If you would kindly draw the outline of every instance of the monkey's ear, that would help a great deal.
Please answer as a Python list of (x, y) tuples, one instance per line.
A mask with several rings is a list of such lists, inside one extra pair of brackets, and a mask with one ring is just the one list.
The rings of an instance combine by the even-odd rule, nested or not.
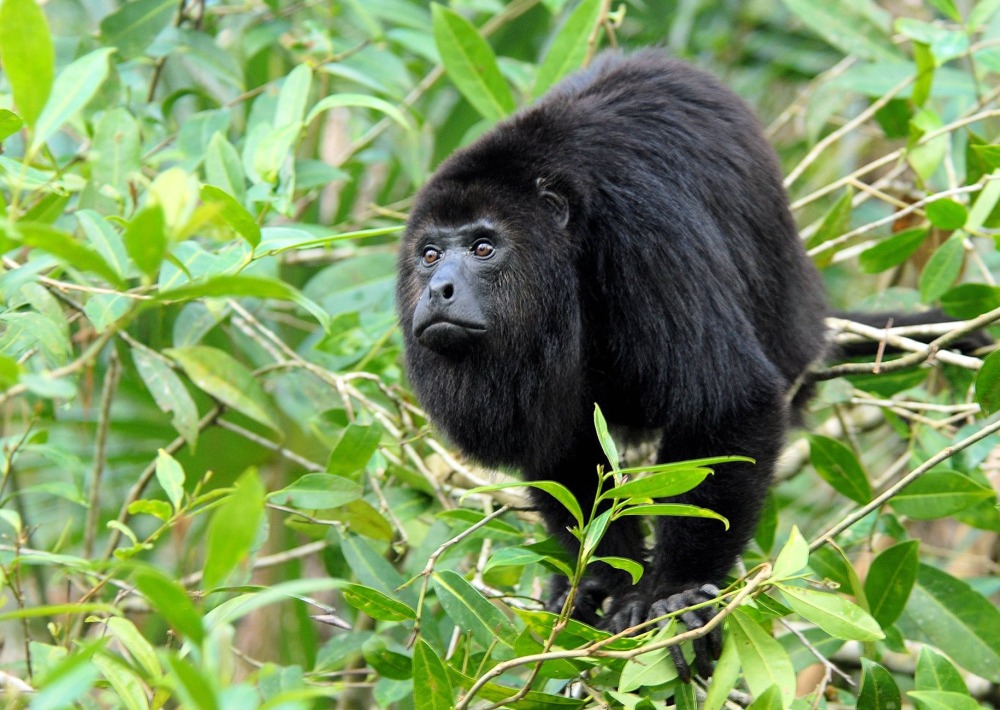
[(557, 222), (561, 228), (565, 228), (568, 223), (570, 216), (568, 203), (564, 196), (553, 189), (550, 182), (546, 178), (540, 177), (536, 179), (536, 187), (540, 198), (545, 201), (546, 205), (551, 211)]

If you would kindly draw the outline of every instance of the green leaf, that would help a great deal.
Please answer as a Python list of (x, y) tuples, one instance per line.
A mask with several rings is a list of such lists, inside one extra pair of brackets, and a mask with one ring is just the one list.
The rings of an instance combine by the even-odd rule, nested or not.
[(855, 502), (866, 503), (871, 500), (872, 492), (870, 484), (853, 451), (841, 442), (824, 436), (811, 435), (807, 437), (810, 445), (811, 461), (818, 474), (837, 491)]
[(897, 544), (881, 552), (873, 561), (865, 581), (865, 595), (868, 601), (871, 615), (883, 629), (896, 622), (902, 612), (915, 582), (919, 563), (918, 549), (920, 544), (916, 539)]
[(601, 447), (611, 466), (612, 470), (618, 470), (620, 467), (620, 457), (615, 443), (609, 431), (607, 423), (599, 406), (595, 404), (594, 417), (594, 422), (595, 428)]
[(492, 121), (498, 121), (514, 111), (515, 103), (509, 87), (501, 74), (493, 51), (474, 26), (457, 13), (435, 2), (431, 7), (435, 42), (447, 73), (461, 93), (482, 116)]
[(141, 54), (163, 29), (167, 27), (177, 12), (176, 3), (171, 0), (131, 0), (121, 5), (116, 11), (106, 16), (100, 21), (101, 39), (105, 45), (115, 46), (123, 60), (131, 59)]
[(994, 169), (989, 176), (989, 180), (974, 202), (966, 222), (965, 229), (972, 234), (980, 230), (990, 217), (1000, 199), (1000, 169)]
[[(916, 79), (913, 86), (912, 95), (913, 107), (924, 107), (931, 94), (938, 63), (930, 46), (923, 42), (914, 40), (912, 44), (914, 59), (916, 66)], [(907, 19), (902, 17), (900, 21)]]
[(942, 309), (955, 318), (966, 319), (971, 319), (996, 308), (1000, 307), (1000, 287), (975, 283), (959, 284), (942, 295), (940, 301)]
[(127, 252), (137, 267), (146, 275), (151, 277), (158, 271), (167, 249), (167, 240), (163, 208), (157, 204), (151, 204), (136, 212), (124, 232), (124, 240)]
[(975, 386), (975, 398), (985, 414), (989, 415), (1000, 409), (1000, 350), (992, 353), (983, 361), (983, 365), (976, 375)]
[(359, 484), (342, 476), (325, 473), (308, 473), (301, 476), (288, 486), (269, 495), (269, 499), (275, 504), (286, 505), (306, 510), (334, 509), (361, 498), (363, 491)]
[(210, 590), (222, 584), (234, 569), (248, 557), (254, 545), (264, 514), (265, 490), (257, 470), (253, 467), (246, 470), (235, 482), (233, 491), (214, 512), (208, 526), (206, 555), (202, 585), (203, 589)]
[(712, 469), (694, 467), (689, 469), (678, 469), (656, 473), (633, 480), (605, 491), (599, 496), (598, 500), (638, 498), (663, 498), (678, 495), (694, 488), (702, 482), (708, 475), (713, 473)]
[(924, 135), (942, 128), (943, 124), (939, 116), (932, 110), (925, 108), (915, 114), (910, 123), (910, 131), (907, 158), (916, 173), (925, 182), (930, 180), (943, 162), (948, 150), (949, 136), (944, 134), (938, 136), (928, 141), (920, 142)]
[(53, 85), (50, 99), (46, 104), (35, 126), (35, 131), (28, 153), (33, 154), (84, 107), (96, 93), (108, 75), (108, 59), (114, 49), (97, 49), (77, 59), (60, 72)]
[(931, 223), (944, 230), (954, 230), (962, 228), (965, 224), (968, 214), (966, 207), (961, 204), (950, 199), (940, 199), (925, 205), (925, 212)]
[(451, 620), (463, 631), (470, 632), (483, 648), (492, 648), (497, 642), (512, 647), (516, 637), (516, 631), (510, 620), (492, 603), (460, 575), (450, 570), (444, 570), (433, 575), (433, 585), (439, 601)]
[(277, 102), (274, 124), (276, 128), (289, 124), (298, 124), (302, 121), (308, 101), (312, 78), (312, 70), (308, 64), (303, 63), (297, 66), (289, 72), (282, 83)]
[(21, 118), (30, 126), (35, 124), (42, 112), (50, 95), (53, 83), (55, 59), (53, 43), (46, 18), (39, 5), (33, 0), (3, 0), (0, 4), (0, 59), (5, 77), (11, 88), (14, 101)]
[(204, 675), (202, 670), (191, 664), (186, 657), (182, 657), (174, 653), (168, 653), (167, 658), (173, 681), (172, 685), (176, 687), (181, 707), (197, 708), (201, 710), (219, 710), (219, 703), (211, 681)]
[(239, 155), (234, 147), (221, 132), (217, 132), (210, 138), (204, 165), (206, 183), (217, 186), (222, 190), (235, 198), (238, 203), (243, 204), (246, 196), (246, 181)]
[(220, 274), (194, 280), (174, 288), (161, 291), (154, 299), (154, 303), (185, 301), (204, 298), (235, 297), (271, 298), (293, 302), (311, 314), (324, 329), (328, 329), (330, 321), (328, 313), (319, 305), (299, 291), (286, 283), (277, 279), (239, 274)]
[(839, 595), (783, 585), (778, 585), (790, 607), (801, 616), (815, 624), (833, 637), (847, 640), (872, 641), (884, 638), (884, 634), (876, 621), (861, 608)]
[(922, 634), (927, 640), (968, 670), (996, 683), (1000, 682), (1000, 609), (964, 582), (928, 565), (921, 565), (904, 614), (897, 623), (908, 638), (919, 638), (913, 634)]
[(104, 644), (103, 640), (87, 644), (81, 649), (74, 649), (73, 653), (54, 664), (40, 677), (33, 678), (33, 684), (38, 691), (32, 695), (29, 708), (33, 710), (63, 710), (76, 704), (91, 689), (98, 677), (98, 667), (92, 662), (95, 654)]
[(859, 263), (861, 270), (867, 273), (878, 273), (903, 263), (922, 245), (929, 232), (927, 227), (920, 227), (903, 231), (870, 247), (859, 255)]
[(962, 17), (953, 0), (928, 0), (929, 4), (936, 8), (947, 17), (957, 23), (962, 23)]
[(928, 646), (923, 646), (920, 651), (915, 674), (915, 689), (919, 691), (943, 691), (968, 695), (968, 690), (961, 674), (947, 658)]
[(155, 469), (155, 473), (158, 481), (166, 493), (175, 511), (179, 510), (183, 499), (184, 491), (185, 473), (180, 464), (168, 453), (161, 448), (158, 453)]
[(39, 249), (52, 255), (68, 266), (97, 274), (116, 287), (124, 289), (125, 285), (116, 271), (93, 249), (81, 243), (73, 236), (46, 224), (25, 222), (9, 223), (0, 220), (0, 232), (12, 241), (19, 241), (25, 246)]
[(964, 234), (957, 232), (936, 250), (924, 268), (919, 278), (919, 284), (922, 302), (931, 303), (935, 301), (951, 288), (961, 272), (965, 257)]
[(261, 229), (253, 217), (234, 197), (223, 190), (212, 185), (205, 185), (201, 187), (200, 195), (203, 202), (217, 205), (220, 209), (220, 217), (254, 248), (259, 244), (261, 237)]
[(138, 674), (129, 666), (116, 656), (107, 656), (94, 654), (92, 661), (113, 690), (117, 699), (126, 710), (147, 710), (149, 706), (144, 687)]
[(362, 653), (366, 662), (379, 676), (395, 680), (409, 680), (413, 674), (413, 663), (411, 658), (404, 653), (391, 649), (388, 642), (381, 636), (375, 635), (367, 638), (362, 646)]
[(952, 692), (938, 691), (908, 691), (907, 696), (916, 701), (916, 706), (921, 710), (982, 710), (983, 705), (967, 695)]
[[(643, 687), (656, 687), (672, 681), (678, 677), (677, 669), (671, 658), (669, 648), (662, 648), (637, 655), (626, 662), (621, 672), (618, 687), (619, 692), (630, 692)], [(655, 635), (655, 640), (666, 639), (676, 634), (676, 622), (672, 621)]]
[(178, 362), (195, 385), (220, 402), (267, 426), (276, 432), (281, 432), (281, 428), (271, 414), (274, 407), (253, 375), (243, 364), (224, 351), (206, 346), (190, 346), (186, 347), (166, 349), (164, 353)]
[(994, 491), (977, 483), (967, 476), (955, 471), (930, 471), (908, 485), (891, 499), (890, 504), (896, 512), (920, 520), (940, 518), (955, 514), (983, 501), (996, 498)]
[(631, 578), (633, 585), (637, 584), (644, 572), (643, 565), (633, 559), (615, 556), (599, 556), (591, 559), (590, 562), (602, 562), (614, 568), (628, 572)]
[(866, 658), (861, 659), (863, 670), (860, 691), (858, 697), (858, 707), (878, 710), (902, 707), (900, 692), (891, 674), (882, 666)]
[[(853, 191), (848, 187), (826, 214), (817, 230), (806, 242), (806, 248), (811, 250), (826, 242), (843, 235), (848, 229), (853, 208), (852, 202)], [(828, 264), (836, 250), (832, 249), (825, 251), (819, 260), (818, 266), (822, 267)]]
[(809, 548), (808, 544), (795, 525), (793, 526), (787, 541), (778, 555), (772, 570), (772, 578), (778, 580), (787, 578), (798, 574), (808, 565), (809, 557)]
[(144, 566), (136, 570), (135, 577), (136, 586), (150, 604), (172, 627), (199, 646), (204, 642), (205, 634), (201, 617), (185, 590), (173, 580), (152, 567)]
[(597, 30), (602, 19), (602, 0), (582, 0), (567, 18), (552, 40), (538, 68), (532, 94), (535, 98), (539, 97), (562, 78), (582, 67), (590, 49), (589, 40)]
[(785, 707), (780, 689), (776, 686), (772, 685), (761, 694), (757, 696), (748, 708), (748, 710), (781, 710)]
[(132, 114), (123, 107), (115, 107), (104, 113), (97, 124), (94, 136), (94, 150), (97, 156), (93, 163), (92, 178), (95, 183), (113, 189), (123, 198), (128, 188), (128, 180), (138, 174), (141, 168), (140, 137), (139, 126)]
[(418, 638), (414, 647), (413, 668), (413, 700), (415, 710), (452, 710), (456, 704), (447, 668), (431, 646), (422, 638)]
[(345, 529), (357, 534), (376, 540), (387, 542), (393, 542), (395, 537), (393, 526), (374, 506), (362, 499), (357, 499), (327, 513), (328, 518), (344, 523)]
[(716, 664), (703, 704), (702, 710), (721, 710), (728, 699), (730, 691), (735, 688), (740, 676), (740, 661), (733, 634), (725, 633), (723, 640), (722, 654)]
[(766, 692), (771, 686), (776, 686), (780, 689), (784, 705), (788, 706), (795, 697), (795, 672), (786, 652), (779, 643), (766, 632), (743, 610), (737, 608), (729, 618), (727, 629), (732, 634), (747, 684), (754, 696), (758, 697)]
[(362, 585), (354, 584), (347, 584), (341, 589), (345, 601), (374, 619), (384, 621), (395, 621), (416, 620), (416, 612), (406, 604), (378, 591)]
[(377, 450), (382, 438), (382, 427), (376, 423), (364, 425), (351, 422), (347, 426), (330, 455), (326, 468), (327, 472), (333, 474), (341, 476), (349, 476), (362, 472)]
[(584, 528), (584, 518), (583, 513), (573, 493), (563, 485), (553, 481), (526, 482), (513, 482), (493, 484), (478, 486), (466, 492), (465, 496), (514, 487), (527, 487), (539, 489), (547, 493), (561, 503), (574, 518), (579, 528)]
[(132, 353), (133, 361), (142, 380), (153, 397), (157, 405), (162, 411), (172, 413), (172, 424), (178, 432), (193, 448), (196, 444), (199, 432), (197, 406), (178, 375), (174, 371), (163, 359), (140, 348), (133, 348)]
[(618, 512), (615, 518), (634, 515), (645, 516), (660, 516), (693, 517), (719, 520), (724, 524), (725, 528), (729, 529), (729, 521), (723, 516), (710, 510), (696, 506), (685, 504), (641, 504), (630, 506)]
[(899, 56), (891, 41), (888, 14), (866, 1), (834, 0), (819, 2), (812, 0), (784, 0), (785, 6), (806, 25), (831, 45), (850, 55), (854, 55), (866, 60), (898, 60)]
[(7, 109), (0, 109), (0, 142), (17, 132), (23, 127), (24, 123), (20, 116)]
[(162, 669), (154, 647), (141, 634), (132, 621), (124, 618), (112, 617), (104, 621), (109, 631), (128, 652), (136, 663), (151, 677), (156, 678), (162, 674)]
[(971, 9), (967, 23), (968, 30), (971, 32), (978, 29), (992, 18), (1000, 7), (1000, 0), (978, 0)]
[(399, 108), (388, 102), (373, 96), (362, 94), (350, 94), (346, 93), (330, 95), (319, 100), (310, 111), (305, 121), (306, 126), (317, 116), (331, 108), (346, 107), (369, 108), (385, 115), (406, 131), (414, 134), (416, 130), (412, 122)]
[(411, 606), (416, 605), (416, 596), (407, 589), (396, 590), (404, 585), (405, 581), (399, 572), (383, 557), (378, 553), (362, 538), (356, 535), (350, 534), (342, 536), (341, 548), (351, 570), (361, 584), (379, 591), (389, 596), (398, 597)]

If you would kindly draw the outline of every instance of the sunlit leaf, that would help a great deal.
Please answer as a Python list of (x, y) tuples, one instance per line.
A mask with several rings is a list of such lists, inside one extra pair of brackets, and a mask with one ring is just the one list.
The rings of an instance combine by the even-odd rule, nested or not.
[(733, 636), (738, 655), (744, 670), (746, 681), (752, 693), (756, 696), (760, 696), (772, 686), (778, 686), (786, 707), (795, 696), (795, 672), (786, 653), (779, 643), (766, 632), (744, 611), (737, 608), (729, 618), (727, 629)]
[(50, 98), (37, 120), (29, 152), (33, 153), (53, 136), (64, 124), (75, 116), (90, 100), (96, 93), (106, 78), (109, 70), (108, 61), (114, 50), (104, 48), (95, 50), (77, 59), (59, 73), (53, 84)]
[(538, 68), (532, 93), (535, 98), (539, 97), (563, 77), (581, 67), (591, 48), (589, 42), (593, 34), (597, 32), (603, 6), (602, 0), (582, 0), (569, 15), (551, 42)]
[(45, 107), (53, 85), (55, 57), (53, 43), (45, 15), (35, 0), (3, 0), (0, 4), (0, 59), (5, 77), (11, 88), (15, 105), (20, 116), (29, 125), (34, 125)]
[(433, 575), (433, 585), (439, 601), (452, 621), (461, 629), (471, 633), (483, 648), (491, 648), (498, 642), (512, 646), (516, 633), (511, 621), (495, 606), (459, 574), (449, 570), (444, 570)]
[(832, 636), (846, 640), (873, 641), (884, 638), (884, 634), (876, 621), (861, 608), (840, 595), (781, 585), (782, 594), (792, 608), (800, 615), (818, 626)]
[(179, 363), (185, 372), (198, 387), (222, 403), (263, 424), (280, 433), (280, 427), (271, 414), (273, 408), (262, 388), (251, 372), (240, 362), (224, 351), (206, 346), (190, 346), (166, 349), (164, 353)]
[(431, 6), (435, 41), (447, 73), (462, 94), (483, 117), (495, 121), (499, 120), (513, 112), (515, 105), (510, 89), (500, 71), (493, 51), (475, 28), (464, 18), (456, 12), (442, 5), (435, 3)]

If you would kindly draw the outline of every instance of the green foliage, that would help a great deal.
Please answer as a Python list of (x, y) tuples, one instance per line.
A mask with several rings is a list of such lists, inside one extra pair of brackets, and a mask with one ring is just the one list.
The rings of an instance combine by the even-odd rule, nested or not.
[[(262, 708), (380, 707), (439, 708), (725, 707), (732, 690), (752, 708), (813, 707), (838, 693), (848, 707), (979, 708), (964, 674), (1000, 682), (1000, 615), (992, 561), (975, 557), (1000, 527), (995, 490), (1000, 360), (933, 353), (918, 369), (894, 370), (894, 350), (821, 388), (806, 417), (810, 436), (792, 447), (744, 567), (720, 593), (725, 646), (708, 687), (681, 684), (670, 657), (684, 624), (666, 617), (623, 639), (539, 608), (544, 576), (557, 571), (578, 584), (594, 561), (624, 569), (638, 582), (647, 571), (634, 559), (596, 556), (600, 540), (621, 516), (689, 516), (728, 527), (719, 513), (671, 500), (744, 458), (730, 456), (646, 467), (633, 447), (614, 440), (598, 408), (594, 421), (610, 470), (579, 472), (600, 482), (599, 502), (587, 510), (556, 482), (533, 483), (566, 507), (581, 554), (567, 555), (526, 512), (522, 486), (471, 471), (436, 435), (407, 390), (393, 305), (396, 242), (413, 194), (443, 157), (542, 93), (608, 45), (663, 45), (721, 74), (761, 112), (785, 165), (795, 218), (838, 308), (942, 306), (954, 318), (996, 320), (999, 308), (1000, 146), (997, 140), (1000, 2), (933, 0), (904, 17), (862, 0), (738, 4), (535, 0), (433, 4), (404, 0), (307, 4), (181, 4), (152, 0), (0, 0), (0, 400), (4, 405), (0, 475), (0, 573), (5, 707)], [(838, 665), (856, 681), (850, 686), (834, 673), (796, 700), (797, 674), (841, 648), (845, 640), (859, 641), (860, 657)], [(920, 545), (929, 521), (965, 541), (963, 578), (955, 577), (945, 542)], [(860, 416), (860, 405), (880, 407), (883, 417)]]

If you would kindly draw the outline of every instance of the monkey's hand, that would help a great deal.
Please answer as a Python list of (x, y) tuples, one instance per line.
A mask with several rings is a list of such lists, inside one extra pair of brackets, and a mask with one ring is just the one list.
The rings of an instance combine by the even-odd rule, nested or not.
[[(602, 621), (601, 627), (613, 633), (619, 633), (649, 620), (669, 614), (675, 615), (691, 630), (700, 629), (716, 616), (717, 610), (714, 605), (702, 606), (696, 609), (688, 608), (710, 601), (719, 595), (719, 590), (714, 584), (705, 584), (669, 595), (629, 593), (614, 602), (612, 608)], [(698, 674), (704, 678), (711, 677), (713, 670), (713, 662), (720, 657), (722, 649), (722, 634), (721, 625), (712, 629), (709, 633), (694, 640), (695, 664)], [(683, 655), (680, 645), (670, 646), (670, 653), (680, 678), (689, 683), (692, 677), (691, 669)], [(663, 627), (668, 620), (662, 620), (658, 624)]]
[[(579, 584), (573, 601), (572, 618), (592, 626), (598, 627), (602, 624), (599, 612), (602, 608), (603, 602), (611, 595), (606, 581), (596, 577), (585, 577)], [(570, 588), (568, 581), (561, 575), (553, 578), (551, 594), (546, 605), (546, 610), (557, 614), (561, 612), (565, 604)]]

